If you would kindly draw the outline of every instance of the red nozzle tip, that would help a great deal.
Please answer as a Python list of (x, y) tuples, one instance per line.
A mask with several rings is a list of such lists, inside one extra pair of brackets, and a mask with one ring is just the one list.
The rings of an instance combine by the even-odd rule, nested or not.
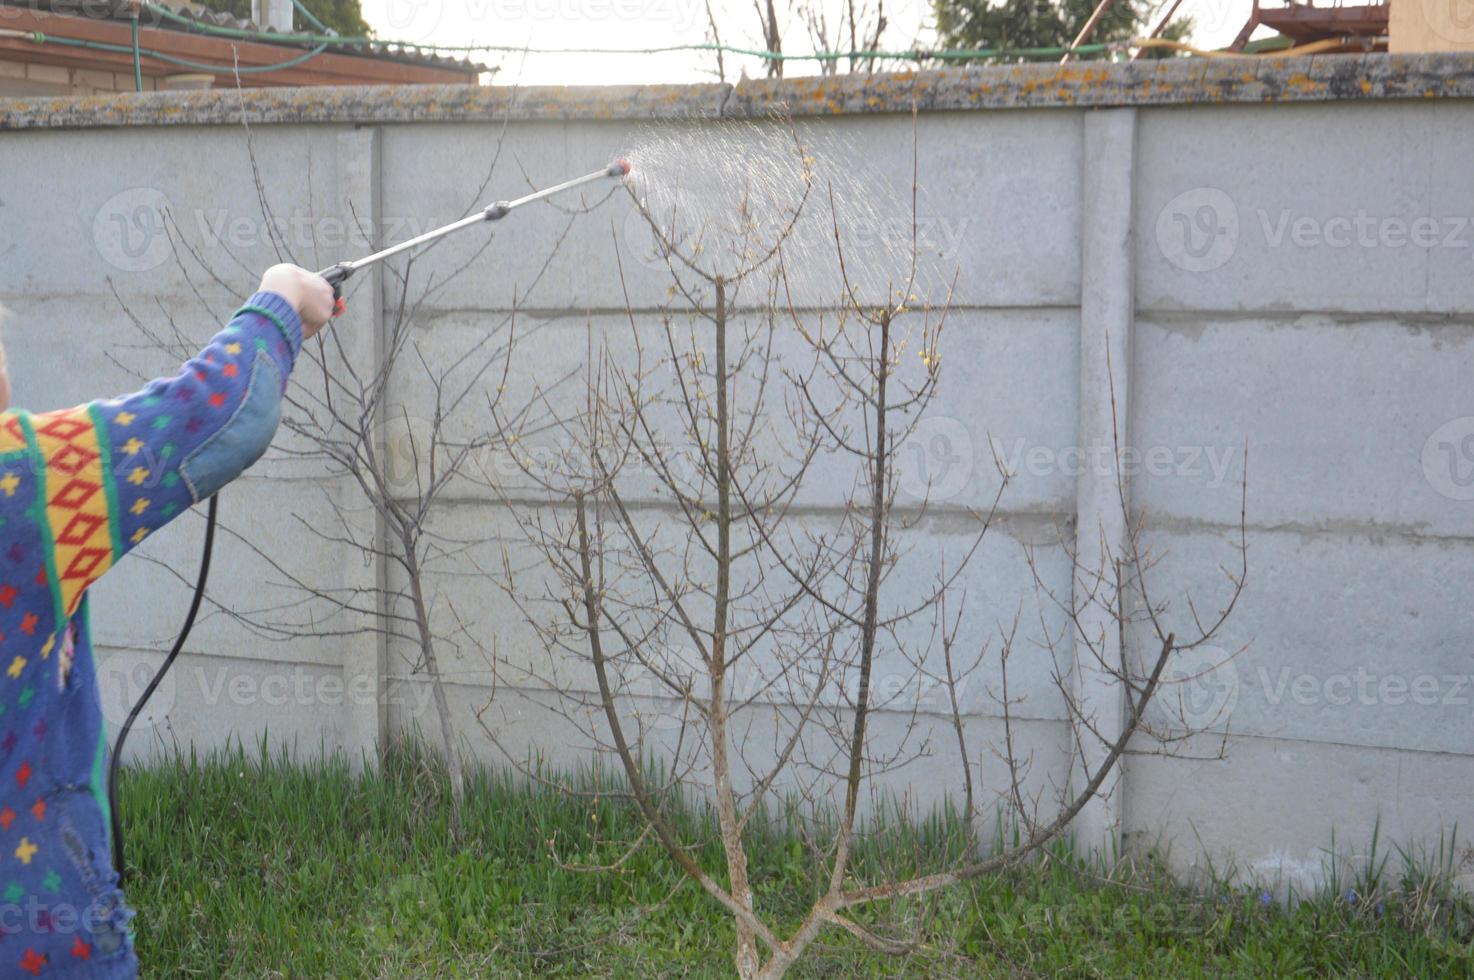
[(614, 159), (609, 168), (611, 175), (616, 176), (627, 176), (631, 170), (631, 164), (627, 159), (622, 157)]

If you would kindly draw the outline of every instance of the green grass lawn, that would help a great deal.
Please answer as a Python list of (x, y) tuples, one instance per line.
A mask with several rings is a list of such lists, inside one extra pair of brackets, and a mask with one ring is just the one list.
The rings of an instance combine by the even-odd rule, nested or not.
[[(446, 783), (411, 753), (398, 754), (379, 774), (355, 780), (341, 763), (295, 764), (237, 753), (125, 771), (120, 783), (139, 953), (145, 976), (265, 977), (730, 976), (730, 925), (719, 907), (683, 879), (653, 846), (639, 851), (616, 873), (565, 870), (549, 853), (552, 840), (564, 862), (610, 860), (620, 852), (609, 840), (629, 837), (636, 826), (631, 809), (615, 799), (571, 799), (494, 774), (479, 774), (467, 796), (460, 839), (451, 834)], [(1474, 977), (1474, 908), (1445, 888), (1441, 876), (1404, 875), (1399, 866), (1286, 909), (1253, 890), (1187, 889), (1148, 867), (1101, 877), (1054, 858), (943, 893), (870, 911), (875, 928), (921, 936), (917, 950), (904, 958), (870, 953), (839, 931), (828, 932), (794, 976), (1145, 977), (1367, 976)], [(801, 913), (809, 897), (807, 852), (778, 825), (753, 830), (754, 879), (763, 909), (782, 925)], [(924, 866), (947, 844), (947, 820), (877, 830), (861, 857), (865, 874)], [(680, 819), (693, 840), (705, 816), (689, 811)], [(697, 853), (714, 872), (722, 866), (714, 849)]]

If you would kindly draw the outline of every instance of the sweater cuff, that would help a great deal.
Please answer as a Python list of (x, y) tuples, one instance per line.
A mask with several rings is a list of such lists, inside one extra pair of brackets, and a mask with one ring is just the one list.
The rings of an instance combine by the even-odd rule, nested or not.
[(255, 313), (265, 317), (273, 322), (286, 341), (294, 364), (303, 344), (301, 319), (294, 307), (280, 294), (265, 291), (256, 293), (238, 310), (236, 315), (243, 313)]

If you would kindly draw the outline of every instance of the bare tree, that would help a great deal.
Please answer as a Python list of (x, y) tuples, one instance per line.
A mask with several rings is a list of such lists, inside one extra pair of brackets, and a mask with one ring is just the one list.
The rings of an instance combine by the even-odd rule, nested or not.
[[(506, 418), (524, 432), (536, 427), (535, 406), (503, 411), (501, 401), (518, 341), (518, 309), (537, 289), (577, 215), (564, 210), (556, 239), (506, 313), (492, 315), (458, 349), (428, 349), (421, 337), (429, 303), (494, 245), (489, 235), (462, 261), (421, 272), (426, 256), (386, 267), (381, 296), (376, 276), (349, 281), (349, 302), (383, 305), (377, 336), (349, 335), (369, 325), (336, 323), (303, 348), (281, 422), (293, 438), (277, 440), (277, 454), (312, 465), (327, 521), (290, 513), (304, 541), (362, 556), (363, 566), (380, 570), (362, 582), (338, 575), (324, 581), (300, 571), (294, 556), (273, 553), (223, 518), (221, 528), (268, 564), (285, 599), (243, 604), (239, 596), (209, 598), (213, 613), (228, 615), (262, 638), (276, 640), (370, 635), (386, 647), (414, 651), (406, 667), (431, 687), (440, 744), (451, 780), (457, 820), (464, 787), (464, 759), (445, 682), (450, 674), (489, 673), (494, 638), (467, 619), (435, 581), (459, 567), (462, 554), (486, 540), (481, 536), (458, 536), (437, 527), (436, 517), (459, 480), (507, 445), (504, 431), (486, 423), (489, 416)], [(223, 239), (203, 245), (171, 219), (168, 225), (175, 264), (207, 315), (220, 322), (239, 294), (239, 282), (259, 272)], [(273, 205), (247, 130), (247, 146), (259, 216), (277, 260), (325, 265), (343, 257), (283, 231), (317, 227), (312, 215), (283, 216)], [(162, 327), (118, 298), (149, 346), (189, 357), (200, 339), (182, 326), (178, 315), (161, 307)], [(494, 179), (506, 172), (504, 124), (482, 179), (466, 189), (464, 214), (483, 204)], [(378, 246), (383, 232), (365, 216), (353, 215), (353, 242)], [(381, 709), (389, 693), (378, 689)]]
[(820, 65), (821, 75), (838, 75), (843, 67), (848, 73), (873, 72), (877, 69), (877, 60), (866, 53), (877, 51), (890, 24), (885, 12), (884, 0), (876, 0), (873, 7), (862, 0), (844, 0), (837, 17), (833, 19), (822, 4), (815, 3), (803, 5), (799, 11), (815, 50), (831, 52), (846, 50), (846, 57), (827, 60)]
[[(825, 4), (822, 0), (797, 0), (788, 4), (777, 0), (751, 0), (750, 14), (755, 18), (757, 31), (736, 31), (740, 35), (745, 34), (765, 52), (763, 70), (767, 78), (783, 78), (786, 72), (785, 41), (794, 30), (806, 34), (814, 51), (829, 55), (817, 62), (819, 74), (831, 76), (841, 73), (873, 72), (884, 66), (871, 53), (880, 49), (883, 41), (895, 26), (887, 15), (884, 0), (846, 0), (836, 5)], [(726, 81), (726, 59), (720, 46), (722, 33), (731, 35), (743, 19), (736, 14), (713, 10), (709, 1), (706, 9), (708, 38), (718, 47), (715, 53), (715, 73), (720, 80)]]
[[(1243, 569), (1229, 579), (1229, 597), (1214, 616), (1191, 615), (1191, 639), (1181, 640), (1152, 594), (1137, 514), (1124, 552), (1094, 574), (1131, 587), (1060, 596), (1035, 572), (1040, 614), (1076, 623), (1081, 602), (1104, 603), (1122, 630), (1143, 620), (1153, 637), (1150, 655), (1135, 665), (1062, 629), (1041, 634), (1054, 662), (1053, 682), (1078, 737), (1101, 739), (1106, 750), (1076, 760), (1086, 771), (1049, 799), (1019, 743), (1008, 674), (1022, 611), (1000, 627), (996, 653), (957, 647), (967, 607), (961, 578), (994, 524), (1008, 475), (950, 562), (911, 551), (908, 542), (930, 505), (898, 506), (898, 454), (937, 393), (950, 300), (918, 297), (914, 179), (909, 263), (880, 291), (854, 273), (836, 197), (815, 179), (811, 157), (795, 132), (789, 161), (803, 189), (794, 202), (771, 201), (772, 181), (753, 181), (730, 214), (685, 221), (642, 205), (677, 304), (651, 322), (636, 316), (627, 283), (625, 325), (616, 337), (590, 329), (586, 395), (576, 410), (536, 395), (570, 452), (521, 470), (545, 498), (541, 507), (523, 507), (519, 525), (548, 573), (534, 586), (505, 550), (500, 577), (546, 653), (521, 664), (498, 660), (499, 684), (551, 691), (548, 709), (581, 732), (592, 750), (616, 757), (646, 827), (628, 849), (655, 844), (733, 918), (734, 966), (742, 977), (782, 977), (828, 926), (842, 929), (880, 951), (904, 952), (915, 940), (862, 924), (852, 910), (886, 900), (916, 896), (1020, 862), (1064, 833), (1129, 751), (1171, 751), (1170, 730), (1157, 740), (1145, 717), (1175, 652), (1209, 641), (1227, 617), (1244, 583)], [(932, 725), (916, 703), (878, 686), (882, 661), (941, 684), (944, 714), (957, 745), (969, 828), (998, 802), (1021, 831), (991, 854), (973, 845), (928, 871), (864, 880), (854, 861), (864, 808), (886, 777), (931, 752)], [(780, 791), (799, 797), (813, 818), (803, 824), (815, 898), (800, 923), (783, 930), (755, 898), (744, 831)], [(816, 199), (823, 202), (841, 286), (829, 304), (811, 305), (804, 271), (815, 259), (796, 228)], [(701, 866), (668, 812), (692, 795), (710, 800), (725, 861), (720, 871)], [(1108, 730), (1074, 695), (1069, 672), (1085, 661), (1116, 679), (1128, 702), (1122, 723)], [(974, 747), (967, 735), (964, 682), (984, 667), (995, 678), (1003, 743)], [(497, 702), (480, 713), (487, 736), (533, 778), (548, 778), (511, 745)], [(985, 750), (1004, 760), (1007, 783), (982, 800), (971, 760)], [(850, 482), (838, 509), (824, 511), (814, 485), (839, 475)], [(880, 715), (899, 722), (877, 735)]]
[(769, 78), (782, 78), (784, 71), (784, 61), (782, 57), (782, 29), (780, 24), (776, 0), (753, 0), (755, 9), (761, 28), (761, 35), (765, 51), (771, 56), (767, 58), (767, 73)]

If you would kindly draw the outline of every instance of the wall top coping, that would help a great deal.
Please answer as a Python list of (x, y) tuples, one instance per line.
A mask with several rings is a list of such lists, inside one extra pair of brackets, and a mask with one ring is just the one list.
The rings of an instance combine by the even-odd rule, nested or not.
[(1457, 99), (1474, 99), (1474, 53), (1326, 55), (1297, 58), (1180, 58), (1122, 63), (1030, 64), (775, 80), (745, 80), (738, 84), (579, 86), (402, 86), (235, 89), (134, 94), (0, 99), (0, 130), (223, 125), (285, 123), (363, 124), (476, 121), (609, 121), (736, 118), (763, 118), (782, 111), (797, 116), (857, 115), (948, 111), (1138, 106), (1189, 106)]

